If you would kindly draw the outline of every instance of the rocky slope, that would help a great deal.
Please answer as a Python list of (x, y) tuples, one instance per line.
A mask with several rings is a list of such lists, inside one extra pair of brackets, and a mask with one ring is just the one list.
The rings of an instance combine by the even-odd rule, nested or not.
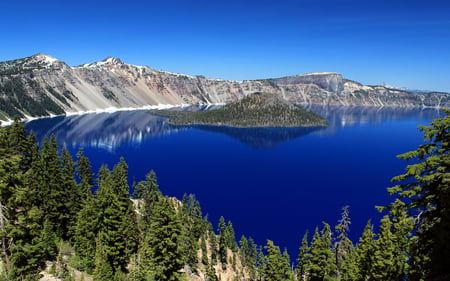
[(135, 108), (160, 105), (206, 104), (229, 103), (255, 92), (274, 93), (292, 102), (300, 104), (357, 105), (372, 106), (406, 106), (410, 107), (441, 106), (450, 107), (450, 95), (445, 93), (413, 93), (381, 86), (367, 86), (345, 79), (339, 73), (317, 73), (272, 79), (245, 81), (229, 81), (217, 79), (208, 79), (202, 76), (190, 76), (156, 70), (146, 66), (137, 66), (124, 63), (119, 59), (110, 57), (102, 61), (74, 67), (47, 55), (38, 54), (30, 57), (11, 61), (0, 62), (0, 119), (29, 116), (47, 116), (51, 114), (60, 114), (83, 111), (92, 111), (110, 108)]

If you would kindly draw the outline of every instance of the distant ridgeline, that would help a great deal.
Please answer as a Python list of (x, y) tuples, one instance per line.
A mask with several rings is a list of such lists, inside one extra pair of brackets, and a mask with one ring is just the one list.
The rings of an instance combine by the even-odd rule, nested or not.
[(376, 106), (418, 107), (450, 107), (450, 97), (449, 93), (429, 92), (416, 92), (384, 86), (369, 86), (344, 78), (340, 73), (328, 72), (314, 73), (269, 79), (234, 81), (206, 78), (202, 76), (192, 76), (157, 70), (150, 67), (127, 64), (116, 58), (109, 57), (102, 61), (72, 67), (57, 59), (44, 54), (38, 54), (30, 57), (8, 61), (0, 62), (0, 120), (29, 117), (57, 115), (69, 113), (101, 110), (113, 108), (140, 108), (159, 105), (169, 105), (173, 106), (192, 105), (229, 104), (255, 92), (273, 93), (295, 104), (321, 105)]
[[(283, 252), (269, 239), (264, 248), (257, 246), (252, 239), (242, 236), (237, 243), (232, 223), (220, 218), (216, 231), (203, 213), (194, 195), (186, 195), (181, 201), (163, 195), (158, 186), (155, 173), (151, 170), (145, 180), (133, 184), (133, 196), (128, 181), (128, 166), (123, 157), (111, 170), (104, 164), (95, 177), (89, 160), (80, 148), (75, 163), (66, 148), (59, 148), (55, 136), (45, 139), (41, 147), (37, 146), (35, 134), (26, 132), (22, 124), (15, 122), (9, 127), (0, 129), (0, 280), (39, 280), (44, 273), (46, 280), (145, 281), (150, 280), (169, 281), (224, 281), (231, 280), (254, 281), (260, 280), (273, 281), (373, 280), (378, 281), (409, 280), (450, 280), (450, 221), (449, 168), (450, 110), (446, 117), (421, 127), (427, 142), (416, 150), (400, 155), (401, 159), (416, 160), (405, 169), (406, 173), (392, 179), (399, 184), (387, 190), (398, 197), (391, 205), (379, 208), (386, 212), (376, 233), (370, 219), (357, 244), (349, 239), (348, 233), (351, 222), (348, 207), (343, 208), (341, 217), (334, 229), (325, 222), (310, 233), (306, 232), (301, 242), (294, 269), (287, 251)], [(242, 105), (249, 101), (272, 99), (263, 95), (255, 95), (238, 104)], [(275, 98), (274, 104), (281, 102)]]
[(163, 111), (164, 114), (174, 115), (169, 121), (170, 124), (177, 125), (205, 125), (222, 126), (244, 128), (269, 127), (322, 127), (327, 126), (327, 121), (322, 117), (314, 113), (283, 99), (275, 94), (257, 92), (238, 101), (228, 104), (221, 108), (203, 111), (191, 112), (185, 112)]

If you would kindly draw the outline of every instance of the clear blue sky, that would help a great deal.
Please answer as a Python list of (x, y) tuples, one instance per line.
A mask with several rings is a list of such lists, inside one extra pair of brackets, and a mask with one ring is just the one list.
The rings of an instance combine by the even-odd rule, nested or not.
[(41, 52), (51, 55), (72, 65), (76, 65), (101, 60), (108, 56), (120, 57), (126, 63), (150, 66), (157, 69), (194, 75), (236, 80), (267, 78), (323, 71), (340, 72), (347, 78), (367, 84), (379, 84), (383, 82), (394, 86), (445, 91), (450, 92), (450, 1), (446, 0), (370, 0), (261, 0), (255, 1), (245, 0), (209, 1), (197, 0), (125, 0), (121, 1), (113, 0), (60, 0), (56, 1), (2, 0), (0, 4), (0, 61), (29, 56)]

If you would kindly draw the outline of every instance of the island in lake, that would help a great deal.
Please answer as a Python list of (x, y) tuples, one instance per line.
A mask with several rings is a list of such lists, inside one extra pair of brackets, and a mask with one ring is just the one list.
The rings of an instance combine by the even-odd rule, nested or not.
[(170, 116), (169, 123), (173, 125), (197, 125), (220, 126), (243, 128), (251, 128), (270, 127), (274, 128), (313, 127), (323, 127), (327, 126), (327, 120), (311, 111), (283, 99), (275, 94), (265, 93), (254, 93), (238, 101), (226, 105), (221, 108), (197, 112), (159, 111), (159, 114)]

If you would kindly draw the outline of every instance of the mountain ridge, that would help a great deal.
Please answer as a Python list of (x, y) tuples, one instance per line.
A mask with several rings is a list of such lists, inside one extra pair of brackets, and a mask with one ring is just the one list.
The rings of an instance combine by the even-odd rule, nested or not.
[(201, 104), (226, 104), (256, 92), (264, 92), (276, 94), (293, 103), (307, 105), (349, 105), (372, 106), (450, 107), (450, 94), (437, 92), (415, 93), (383, 86), (369, 86), (344, 78), (341, 74), (334, 72), (323, 72), (266, 79), (235, 81), (207, 78), (203, 76), (194, 76), (157, 70), (147, 66), (140, 66), (124, 63), (120, 58), (108, 57), (102, 61), (75, 66), (71, 66), (51, 56), (40, 53), (26, 58), (0, 62), (0, 120), (29, 116), (34, 117), (74, 113), (79, 112), (103, 110), (110, 108), (139, 108), (158, 105), (175, 106)]

